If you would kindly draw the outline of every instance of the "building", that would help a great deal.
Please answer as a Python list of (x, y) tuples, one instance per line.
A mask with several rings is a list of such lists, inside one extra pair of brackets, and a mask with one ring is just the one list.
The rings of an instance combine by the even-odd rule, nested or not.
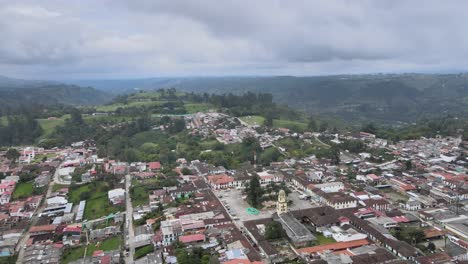
[(108, 191), (108, 197), (111, 203), (115, 205), (118, 204), (123, 204), (125, 200), (125, 190), (121, 188), (117, 188), (119, 189), (115, 189)]
[(280, 190), (279, 194), (278, 195), (278, 199), (276, 207), (277, 213), (279, 215), (283, 214), (288, 212), (288, 208), (286, 194), (284, 190)]
[(309, 191), (313, 199), (317, 201), (322, 204), (327, 205), (335, 209), (341, 209), (356, 208), (357, 206), (357, 199), (351, 196), (345, 194), (341, 192), (332, 192), (328, 193), (314, 187), (312, 187)]
[(274, 220), (280, 222), (289, 238), (296, 247), (302, 247), (308, 244), (316, 239), (310, 231), (291, 214), (288, 211), (286, 194), (284, 190), (280, 190), (278, 197), (277, 206), (277, 213), (273, 217)]
[(233, 177), (229, 176), (225, 174), (220, 174), (222, 175), (211, 175), (207, 177), (209, 185), (214, 189), (225, 189), (234, 187), (236, 185)]
[(317, 188), (327, 193), (338, 192), (344, 190), (344, 184), (341, 182), (328, 182), (330, 183), (317, 184), (313, 184), (313, 187)]
[(178, 238), (182, 233), (182, 227), (181, 223), (179, 219), (175, 219), (173, 220), (169, 220), (163, 221), (161, 222), (162, 242), (164, 246), (167, 246), (171, 244), (178, 239)]

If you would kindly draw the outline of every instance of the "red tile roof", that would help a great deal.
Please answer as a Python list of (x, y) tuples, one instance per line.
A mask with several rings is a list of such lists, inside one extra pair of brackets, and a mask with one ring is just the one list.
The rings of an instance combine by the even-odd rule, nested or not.
[(56, 227), (55, 225), (41, 225), (39, 226), (32, 226), (29, 231), (30, 233), (43, 232), (51, 232), (55, 231)]
[(158, 161), (154, 162), (150, 162), (147, 164), (150, 169), (153, 170), (161, 169), (161, 163)]
[(321, 252), (328, 250), (336, 251), (337, 250), (341, 250), (349, 248), (353, 248), (365, 245), (368, 245), (369, 243), (367, 239), (361, 239), (359, 240), (352, 241), (346, 242), (339, 242), (325, 245), (321, 245), (310, 247), (304, 248), (297, 250), (301, 253), (307, 253), (309, 254)]
[(223, 262), (223, 264), (263, 264), (262, 262), (258, 261), (251, 262), (250, 260), (246, 259), (235, 259), (231, 260)]
[(223, 175), (214, 175), (208, 176), (208, 181), (212, 183), (213, 184), (220, 185), (227, 184), (234, 181), (234, 178), (229, 176), (225, 174), (221, 174)]
[(179, 240), (184, 243), (188, 243), (200, 241), (204, 241), (205, 239), (205, 235), (203, 234), (194, 234), (192, 235), (181, 236), (180, 235)]

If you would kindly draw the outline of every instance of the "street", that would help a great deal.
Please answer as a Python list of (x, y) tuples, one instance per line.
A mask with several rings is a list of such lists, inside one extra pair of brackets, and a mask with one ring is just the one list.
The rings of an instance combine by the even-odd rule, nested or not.
[[(49, 182), (47, 190), (45, 197), (44, 196), (40, 205), (35, 211), (31, 219), (31, 223), (28, 229), (23, 235), (16, 247), (15, 250), (18, 254), (17, 262), (15, 263), (21, 264), (23, 261), (26, 243), (29, 238), (29, 228), (37, 224), (38, 219), (38, 215), (40, 215), (46, 207), (46, 198), (52, 193), (54, 182), (55, 181), (53, 180)], [(54, 179), (55, 179), (55, 174), (59, 175), (58, 174), (57, 169), (54, 175)]]
[(128, 252), (128, 256), (125, 257), (125, 263), (129, 264), (134, 262), (133, 257), (135, 252), (134, 241), (133, 215), (133, 207), (131, 201), (130, 193), (131, 181), (131, 175), (127, 174), (125, 177), (126, 202), (126, 217), (125, 230), (126, 248), (128, 247), (129, 251)]

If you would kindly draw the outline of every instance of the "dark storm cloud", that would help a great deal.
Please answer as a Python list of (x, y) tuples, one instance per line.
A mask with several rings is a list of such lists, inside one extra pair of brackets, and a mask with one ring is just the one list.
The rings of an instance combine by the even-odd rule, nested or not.
[(96, 77), (130, 77), (164, 75), (251, 74), (290, 74), (307, 75), (344, 73), (467, 70), (468, 48), (467, 19), (465, 15), (468, 5), (466, 1), (269, 1), (227, 1), (211, 0), (189, 1), (158, 1), (152, 0), (130, 1), (84, 1), (77, 2), (48, 0), (39, 2), (31, 1), (0, 1), (0, 74), (19, 76), (79, 78)]

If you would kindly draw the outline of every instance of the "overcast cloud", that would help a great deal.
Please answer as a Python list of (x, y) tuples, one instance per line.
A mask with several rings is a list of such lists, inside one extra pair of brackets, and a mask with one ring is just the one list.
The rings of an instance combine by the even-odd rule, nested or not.
[(0, 75), (34, 79), (76, 79), (211, 75), (312, 75), (352, 73), (397, 72), (449, 72), (468, 71), (468, 1), (393, 1), (277, 1), (273, 0), (237, 1), (212, 0), (182, 1), (133, 0), (83, 1), (4, 1), (0, 1)]

